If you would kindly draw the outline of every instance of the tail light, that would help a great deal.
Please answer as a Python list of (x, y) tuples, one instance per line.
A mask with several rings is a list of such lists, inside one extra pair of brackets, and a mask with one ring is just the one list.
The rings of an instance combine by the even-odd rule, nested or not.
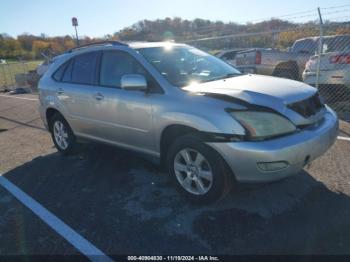
[(308, 69), (310, 67), (311, 63), (311, 62), (312, 61), (308, 60), (305, 65), (305, 68)]
[(255, 64), (259, 65), (260, 63), (261, 65), (261, 59), (262, 61), (261, 56), (261, 51), (256, 51), (255, 62)]
[(330, 59), (330, 63), (333, 64), (350, 64), (350, 54), (341, 54), (343, 55), (339, 55), (331, 56)]
[(310, 57), (308, 61), (307, 61), (305, 65), (305, 69), (309, 69), (314, 66), (318, 59), (318, 56), (312, 56), (314, 57)]

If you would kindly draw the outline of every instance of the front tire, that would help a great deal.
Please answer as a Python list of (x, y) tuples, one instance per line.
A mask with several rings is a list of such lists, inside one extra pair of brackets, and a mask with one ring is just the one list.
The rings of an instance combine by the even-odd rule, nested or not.
[(189, 199), (198, 203), (211, 203), (223, 197), (229, 190), (232, 183), (231, 179), (231, 174), (225, 162), (217, 152), (193, 135), (186, 135), (177, 139), (176, 139), (169, 149), (167, 156), (167, 165), (169, 174), (179, 190)]
[(73, 150), (76, 144), (76, 139), (69, 125), (62, 115), (58, 113), (56, 113), (50, 120), (49, 122), (50, 126), (49, 125), (50, 129), (51, 136), (57, 150), (64, 155), (67, 155), (73, 152)]

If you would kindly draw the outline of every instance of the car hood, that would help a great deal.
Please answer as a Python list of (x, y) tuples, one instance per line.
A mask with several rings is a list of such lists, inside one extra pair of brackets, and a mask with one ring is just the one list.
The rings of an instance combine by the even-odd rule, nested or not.
[(250, 75), (242, 75), (229, 78), (205, 83), (193, 84), (182, 89), (191, 92), (209, 94), (218, 94), (228, 96), (242, 100), (251, 104), (259, 105), (271, 108), (282, 113), (287, 109), (286, 105), (292, 103), (303, 100), (310, 97), (316, 93), (316, 89), (304, 83), (296, 81), (273, 77), (248, 74)]

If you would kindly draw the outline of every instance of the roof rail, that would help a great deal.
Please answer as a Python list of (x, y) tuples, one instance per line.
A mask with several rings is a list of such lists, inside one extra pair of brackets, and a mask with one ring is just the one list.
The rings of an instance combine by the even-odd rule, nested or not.
[(108, 41), (104, 41), (94, 42), (82, 45), (68, 50), (66, 53), (70, 53), (76, 50), (77, 50), (88, 47), (93, 46), (105, 45), (108, 44), (116, 46), (129, 46), (126, 44), (118, 41), (110, 40), (106, 40)]

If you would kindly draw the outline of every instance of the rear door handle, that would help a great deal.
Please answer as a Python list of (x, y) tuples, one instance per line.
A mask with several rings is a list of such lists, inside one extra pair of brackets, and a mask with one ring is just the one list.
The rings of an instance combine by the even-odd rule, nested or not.
[(98, 100), (103, 100), (104, 98), (104, 96), (100, 93), (96, 93), (94, 96), (95, 99)]
[(57, 94), (60, 95), (64, 94), (64, 90), (61, 88), (60, 87), (57, 91)]

